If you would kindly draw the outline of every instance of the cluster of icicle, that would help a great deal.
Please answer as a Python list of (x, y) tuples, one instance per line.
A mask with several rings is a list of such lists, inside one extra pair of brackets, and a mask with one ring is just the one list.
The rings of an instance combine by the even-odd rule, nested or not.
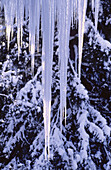
[[(43, 102), (43, 108), (45, 135), (45, 157), (47, 160), (49, 156), (50, 130), (50, 124), (51, 102), (51, 93), (52, 71), (53, 49), (55, 22), (57, 23), (58, 34), (59, 48), (59, 53), (60, 75), (60, 128), (62, 132), (62, 122), (64, 115), (66, 123), (66, 98), (67, 76), (67, 66), (69, 54), (69, 42), (70, 28), (71, 24), (78, 23), (78, 56), (79, 60), (78, 65), (78, 75), (80, 79), (81, 71), (82, 54), (83, 40), (84, 28), (85, 20), (87, 5), (87, 0), (1, 0), (1, 4), (2, 8), (4, 8), (6, 28), (6, 33), (8, 45), (7, 45), (9, 50), (9, 43), (12, 35), (13, 37), (13, 25), (15, 20), (17, 27), (17, 33), (18, 55), (18, 61), (19, 57), (20, 49), (22, 46), (23, 22), (24, 24), (24, 12), (27, 19), (29, 16), (29, 47), (31, 55), (31, 65), (32, 73), (34, 73), (34, 62), (35, 44), (39, 45), (39, 31), (40, 23), (41, 21), (42, 35), (42, 68)], [(95, 26), (97, 30), (98, 15), (99, 9), (99, 0), (92, 0), (92, 9), (94, 13), (95, 17)]]

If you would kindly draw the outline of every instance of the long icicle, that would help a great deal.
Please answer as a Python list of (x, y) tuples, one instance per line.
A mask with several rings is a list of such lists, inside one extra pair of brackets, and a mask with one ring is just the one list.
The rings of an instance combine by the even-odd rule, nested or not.
[[(65, 45), (64, 41), (65, 43), (65, 7), (64, 9), (65, 5), (65, 1), (63, 4), (62, 2), (62, 0), (60, 4), (59, 2), (58, 10), (58, 14), (59, 28), (58, 27), (59, 33), (59, 53), (60, 69), (60, 128), (62, 133), (62, 123), (64, 111), (64, 98), (63, 100), (64, 94), (64, 61), (65, 51), (64, 49)], [(63, 28), (64, 25), (64, 30)]]
[(19, 62), (20, 49), (20, 0), (16, 0), (16, 13), (17, 27), (17, 37), (18, 51), (18, 60)]
[(36, 39), (37, 47), (37, 52), (39, 52), (39, 32), (40, 18), (40, 0), (37, 0), (36, 3), (36, 35), (37, 41)]
[(6, 31), (7, 45), (7, 50), (9, 50), (10, 37), (11, 29), (11, 20), (10, 13), (11, 5), (10, 1), (5, 1), (4, 4), (5, 20), (6, 24)]
[(50, 123), (51, 105), (51, 92), (52, 74), (52, 66), (53, 52), (53, 48), (54, 30), (54, 0), (48, 0), (47, 2), (43, 0), (42, 3), (42, 22), (43, 40), (43, 44), (42, 61), (42, 76), (43, 94), (43, 102), (44, 120), (45, 138), (45, 159), (48, 160), (50, 156), (50, 147), (49, 149), (50, 143)]
[(69, 39), (70, 33), (71, 19), (71, 15), (73, 10), (73, 6), (70, 5), (72, 5), (71, 2), (72, 1), (66, 0), (66, 8), (65, 17), (66, 15), (65, 20), (65, 28), (66, 26), (65, 31), (65, 51), (64, 66), (64, 97), (63, 95), (64, 102), (63, 100), (64, 106), (64, 110), (65, 122), (65, 126), (66, 124), (66, 103), (67, 105), (66, 101), (67, 89), (67, 69), (69, 54)]
[(30, 4), (29, 9), (29, 40), (30, 46), (31, 60), (31, 70), (33, 77), (34, 75), (34, 68), (35, 56), (34, 58), (35, 52), (35, 36), (36, 22), (36, 11), (37, 5), (36, 7), (37, 3), (36, 5), (36, 0), (29, 0), (29, 6)]
[(95, 28), (97, 31), (98, 22), (98, 18), (99, 10), (100, 0), (95, 0)]
[(95, 0), (92, 0), (91, 4), (92, 6), (92, 11), (94, 11), (94, 8)]
[(11, 3), (11, 17), (10, 15), (11, 21), (11, 40), (13, 37), (13, 29), (14, 19), (16, 12), (16, 7), (14, 7), (14, 0), (12, 0)]
[(24, 2), (26, 1), (20, 0), (20, 12), (19, 10), (20, 14), (20, 36), (21, 46), (22, 48), (22, 37), (23, 31), (23, 27), (24, 13)]
[(79, 35), (78, 40), (78, 48), (79, 58), (78, 69), (78, 73), (80, 79), (81, 77), (81, 70), (82, 56), (83, 41), (84, 34), (84, 30), (85, 20), (86, 12), (87, 4), (87, 0), (78, 0), (78, 37)]
[[(64, 0), (66, 1), (63, 3), (62, 4), (62, 0), (57, 7), (58, 13), (58, 19), (59, 25), (58, 23), (59, 37), (59, 52), (60, 68), (60, 128), (62, 133), (62, 122), (64, 115), (65, 117), (65, 125), (66, 123), (66, 95), (67, 79), (67, 65), (69, 53), (69, 36), (70, 32), (71, 18), (72, 11), (71, 10), (71, 1)], [(64, 24), (64, 28), (63, 30), (63, 26)], [(64, 48), (65, 46), (65, 50)], [(73, 8), (72, 9), (73, 11)]]

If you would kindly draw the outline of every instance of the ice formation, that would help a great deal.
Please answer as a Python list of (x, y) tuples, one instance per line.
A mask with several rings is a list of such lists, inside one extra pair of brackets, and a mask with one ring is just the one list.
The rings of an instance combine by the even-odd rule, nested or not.
[(92, 0), (92, 12), (94, 9), (94, 0)]
[(85, 20), (86, 12), (87, 4), (87, 0), (80, 0), (82, 1), (78, 1), (78, 26), (79, 24), (78, 29), (78, 39), (79, 39), (78, 43), (78, 47), (79, 59), (78, 69), (79, 79), (81, 75), (81, 70), (82, 56), (82, 52), (83, 42), (84, 28)]
[[(62, 132), (62, 124), (63, 116), (65, 116), (65, 125), (66, 123), (66, 95), (67, 79), (67, 65), (69, 53), (69, 38), (70, 32), (71, 18), (71, 14), (73, 10), (72, 6), (71, 1), (65, 0), (63, 4), (61, 0), (61, 3), (59, 4), (58, 2), (57, 8), (57, 12), (58, 22), (59, 40), (59, 54), (60, 70), (60, 127)], [(62, 17), (62, 21), (61, 19)], [(65, 46), (65, 50), (64, 48)]]
[[(36, 46), (39, 46), (39, 25), (41, 21), (42, 33), (42, 78), (43, 100), (44, 121), (45, 133), (45, 152), (46, 158), (48, 158), (49, 152), (50, 125), (51, 103), (51, 91), (52, 73), (53, 49), (54, 33), (54, 29), (55, 21), (57, 24), (58, 33), (59, 49), (60, 75), (60, 128), (62, 132), (62, 122), (64, 115), (66, 124), (66, 109), (67, 77), (67, 66), (69, 54), (69, 42), (70, 28), (71, 24), (76, 24), (76, 28), (78, 23), (78, 56), (79, 60), (78, 67), (78, 71), (79, 79), (81, 76), (81, 72), (82, 52), (83, 42), (84, 28), (85, 20), (87, 5), (87, 0), (30, 0), (1, 0), (1, 6), (4, 7), (5, 19), (6, 26), (7, 46), (9, 50), (9, 46), (11, 37), (11, 32), (13, 34), (13, 25), (16, 24), (17, 26), (17, 33), (18, 55), (18, 59), (19, 61), (19, 56), (22, 45), (22, 38), (24, 19), (24, 13), (27, 20), (29, 15), (29, 47), (31, 55), (31, 68), (33, 76), (34, 74), (34, 60), (35, 48), (40, 49)], [(97, 29), (98, 18), (99, 6), (99, 0), (92, 0), (92, 10), (96, 9), (95, 10), (95, 28)], [(76, 56), (76, 62), (77, 60), (77, 54)], [(77, 63), (76, 66), (77, 71)]]
[(95, 0), (95, 27), (97, 31), (98, 22), (98, 19), (99, 7), (100, 0)]
[(43, 40), (42, 63), (42, 75), (43, 93), (43, 102), (44, 106), (43, 110), (44, 118), (45, 136), (45, 158), (47, 158), (47, 149), (48, 151), (48, 158), (49, 156), (49, 148), (50, 126), (50, 122), (51, 104), (51, 93), (52, 75), (52, 69), (53, 53), (53, 49), (54, 31), (54, 0), (49, 1), (51, 0), (45, 1), (43, 0), (42, 3), (42, 28), (43, 36)]

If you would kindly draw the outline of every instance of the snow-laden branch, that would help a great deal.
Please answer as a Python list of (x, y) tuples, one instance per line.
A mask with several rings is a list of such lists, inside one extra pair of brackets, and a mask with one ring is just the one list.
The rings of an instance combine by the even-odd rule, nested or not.
[(107, 56), (111, 48), (111, 43), (107, 40), (106, 40), (100, 35), (98, 31), (97, 32), (93, 23), (90, 19), (87, 18), (86, 20), (85, 27), (85, 33), (87, 33), (89, 28), (92, 28), (93, 30), (92, 34), (90, 31), (89, 38), (92, 38), (90, 39), (91, 43), (90, 41), (91, 44), (93, 40), (91, 39), (94, 38), (94, 41), (95, 45), (99, 45), (101, 49), (101, 51), (102, 51), (106, 52)]

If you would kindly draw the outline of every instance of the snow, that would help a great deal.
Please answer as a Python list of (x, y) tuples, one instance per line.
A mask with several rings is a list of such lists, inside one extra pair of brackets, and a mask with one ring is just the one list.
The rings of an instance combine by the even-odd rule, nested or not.
[(90, 122), (89, 125), (89, 131), (95, 135), (95, 137), (96, 137), (101, 141), (103, 142), (105, 139), (105, 137), (102, 130), (97, 126), (93, 123)]
[(75, 156), (77, 163), (80, 162), (80, 158), (81, 159), (79, 154), (76, 154)]
[(73, 154), (73, 150), (69, 148), (68, 149), (68, 153), (70, 157), (71, 165), (70, 164), (71, 168), (72, 168), (76, 170), (77, 168), (77, 163), (75, 159), (74, 161)]
[[(111, 43), (107, 40), (106, 40), (102, 37), (101, 36), (99, 33), (100, 32), (97, 32), (93, 23), (90, 19), (87, 18), (85, 26), (85, 33), (87, 33), (89, 27), (93, 27), (92, 28), (95, 33), (95, 42), (96, 40), (95, 44), (96, 46), (96, 44), (100, 46), (101, 50), (102, 51), (106, 52), (108, 54), (109, 49), (111, 49)], [(92, 32), (91, 34), (90, 32), (90, 39), (91, 37), (92, 36), (93, 36)]]
[(89, 136), (86, 132), (85, 130), (85, 126), (87, 122), (87, 116), (88, 112), (85, 110), (81, 111), (83, 112), (78, 118), (78, 123), (80, 123), (80, 126), (78, 130), (80, 134), (81, 141), (82, 145), (82, 150), (81, 148), (80, 154), (81, 160), (80, 160), (82, 163), (83, 159), (87, 159), (87, 151), (89, 144)]
[(106, 21), (105, 25), (111, 24), (111, 18), (110, 18)]
[[(22, 104), (23, 105), (26, 107), (28, 106), (28, 107), (32, 108), (32, 106), (36, 104), (37, 106), (37, 102), (36, 98), (37, 92), (41, 90), (41, 86), (40, 82), (36, 81), (37, 77), (41, 70), (41, 67), (40, 67), (37, 73), (34, 77), (32, 81), (31, 79), (28, 83), (27, 81), (26, 85), (17, 93), (16, 102), (15, 104), (18, 105)], [(28, 100), (27, 93), (30, 92), (32, 93), (32, 97), (30, 101)], [(22, 96), (24, 99), (24, 101), (22, 101)], [(34, 83), (35, 85), (35, 86), (33, 85)]]
[[(24, 129), (25, 129), (24, 125), (22, 126), (21, 126), (19, 130), (15, 135), (13, 138), (12, 135), (6, 143), (6, 145), (3, 151), (3, 153), (7, 153), (8, 152), (7, 158), (8, 156), (9, 158), (11, 151), (11, 150), (13, 146), (11, 145), (13, 145), (17, 142), (15, 141), (20, 141), (21, 138), (21, 141), (23, 137), (26, 141), (27, 141), (24, 134)], [(11, 122), (10, 126), (11, 129), (13, 129), (11, 126), (13, 126), (13, 122)], [(9, 128), (9, 130), (10, 130), (10, 129)]]
[(85, 88), (82, 84), (77, 84), (79, 85), (76, 85), (77, 94), (79, 95), (81, 99), (85, 99), (83, 98), (88, 99), (89, 99), (87, 90)]
[[(98, 132), (96, 133), (100, 133), (98, 135), (98, 138), (99, 136), (102, 140), (103, 141), (105, 137), (104, 135), (109, 136), (109, 138), (111, 133), (111, 129), (107, 124), (106, 119), (103, 117), (102, 116), (98, 111), (94, 110), (94, 108), (90, 106), (89, 107), (90, 114), (93, 112), (92, 116), (91, 114), (92, 117), (95, 124), (93, 125), (93, 127), (92, 126), (90, 130), (92, 131), (92, 127), (93, 129), (95, 128)], [(97, 126), (95, 125), (96, 123), (100, 128), (99, 129), (95, 127)], [(99, 125), (98, 123), (99, 121)]]
[(2, 119), (0, 119), (0, 123), (4, 123), (5, 121)]
[(111, 158), (110, 161), (106, 164), (104, 166), (105, 170), (109, 170), (111, 167)]
[(97, 38), (96, 42), (100, 44), (101, 48), (101, 50), (105, 50), (106, 54), (109, 50), (110, 48), (111, 50), (111, 44), (108, 40), (104, 40), (100, 35), (99, 32), (96, 36), (96, 40)]

